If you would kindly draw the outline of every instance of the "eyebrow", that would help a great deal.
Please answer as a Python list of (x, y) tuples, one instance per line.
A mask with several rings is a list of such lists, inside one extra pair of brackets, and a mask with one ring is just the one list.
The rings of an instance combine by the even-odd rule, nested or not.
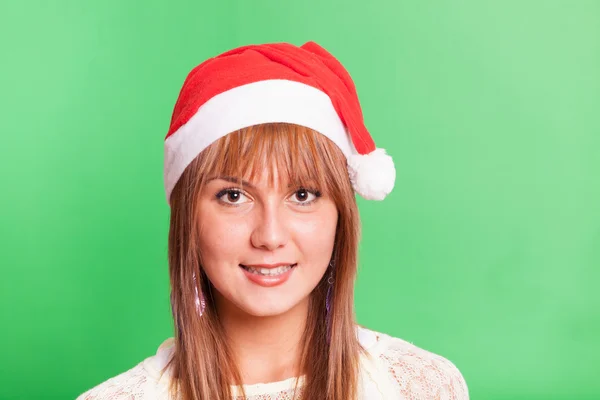
[[(245, 186), (250, 188), (251, 189), (255, 189), (255, 186), (251, 183), (245, 180), (240, 180), (239, 178), (228, 176), (216, 176), (208, 179), (207, 183), (212, 181), (215, 180), (222, 180), (233, 183), (238, 184), (241, 182), (242, 186)], [(288, 184), (288, 188), (294, 186), (292, 183)]]
[(229, 176), (217, 176), (209, 179), (208, 182), (215, 180), (222, 180), (238, 184), (241, 182), (242, 186), (246, 186), (250, 188), (255, 188), (254, 185), (247, 181), (237, 178)]

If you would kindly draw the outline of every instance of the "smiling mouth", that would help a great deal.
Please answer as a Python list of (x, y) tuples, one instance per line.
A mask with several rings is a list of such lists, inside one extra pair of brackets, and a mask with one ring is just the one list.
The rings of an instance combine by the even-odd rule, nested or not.
[(258, 275), (265, 276), (277, 276), (282, 274), (297, 266), (297, 263), (289, 265), (281, 266), (274, 268), (267, 268), (251, 267), (240, 264), (240, 267), (251, 273)]

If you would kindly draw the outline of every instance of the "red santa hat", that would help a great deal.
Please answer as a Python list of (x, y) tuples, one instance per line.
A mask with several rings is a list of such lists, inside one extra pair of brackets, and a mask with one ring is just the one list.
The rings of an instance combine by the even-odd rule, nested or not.
[(169, 130), (165, 140), (164, 180), (168, 204), (174, 186), (185, 169), (198, 154), (216, 140), (234, 131), (257, 124), (281, 122), (292, 123), (310, 128), (326, 136), (338, 146), (346, 157), (350, 179), (355, 191), (366, 199), (382, 200), (393, 188), (396, 174), (392, 158), (382, 149), (376, 147), (365, 125), (356, 90), (350, 75), (339, 61), (325, 49), (314, 42), (308, 42), (300, 47), (286, 43), (279, 43), (243, 46), (209, 59), (197, 66), (188, 74), (175, 105)]

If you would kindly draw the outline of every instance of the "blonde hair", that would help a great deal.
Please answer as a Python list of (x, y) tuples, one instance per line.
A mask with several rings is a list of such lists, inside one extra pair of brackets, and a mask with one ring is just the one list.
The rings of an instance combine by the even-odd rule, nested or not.
[[(168, 253), (172, 308), (175, 325), (175, 353), (169, 365), (172, 369), (171, 391), (175, 398), (186, 400), (198, 399), (223, 400), (232, 398), (231, 385), (242, 385), (241, 378), (217, 315), (211, 294), (214, 289), (203, 271), (198, 245), (197, 199), (207, 179), (213, 176), (229, 176), (252, 180), (258, 174), (268, 170), (271, 178), (276, 167), (278, 179), (284, 179), (292, 184), (315, 183), (321, 191), (327, 192), (338, 208), (338, 222), (332, 260), (335, 266), (335, 275), (331, 308), (331, 343), (327, 344), (325, 300), (327, 288), (327, 273), (310, 295), (308, 318), (301, 345), (301, 368), (305, 376), (304, 386), (294, 392), (304, 399), (347, 400), (357, 398), (360, 351), (364, 351), (357, 340), (354, 307), (354, 285), (357, 269), (357, 251), (360, 232), (357, 204), (348, 175), (345, 157), (337, 146), (323, 135), (306, 127), (281, 122), (254, 126), (230, 133), (213, 143), (198, 155), (186, 169), (172, 192)], [(193, 272), (199, 277), (198, 284), (206, 299), (206, 306), (203, 316), (198, 316), (195, 307)]]

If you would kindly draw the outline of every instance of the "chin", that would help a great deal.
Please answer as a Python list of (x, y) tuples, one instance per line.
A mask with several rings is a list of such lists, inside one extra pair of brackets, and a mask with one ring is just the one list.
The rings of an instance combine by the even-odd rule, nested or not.
[(289, 303), (289, 299), (285, 299), (288, 301), (274, 301), (270, 303), (262, 301), (262, 304), (257, 304), (255, 303), (251, 304), (237, 305), (241, 310), (247, 314), (256, 317), (271, 317), (281, 315), (286, 313), (290, 311), (300, 304), (297, 302)]

